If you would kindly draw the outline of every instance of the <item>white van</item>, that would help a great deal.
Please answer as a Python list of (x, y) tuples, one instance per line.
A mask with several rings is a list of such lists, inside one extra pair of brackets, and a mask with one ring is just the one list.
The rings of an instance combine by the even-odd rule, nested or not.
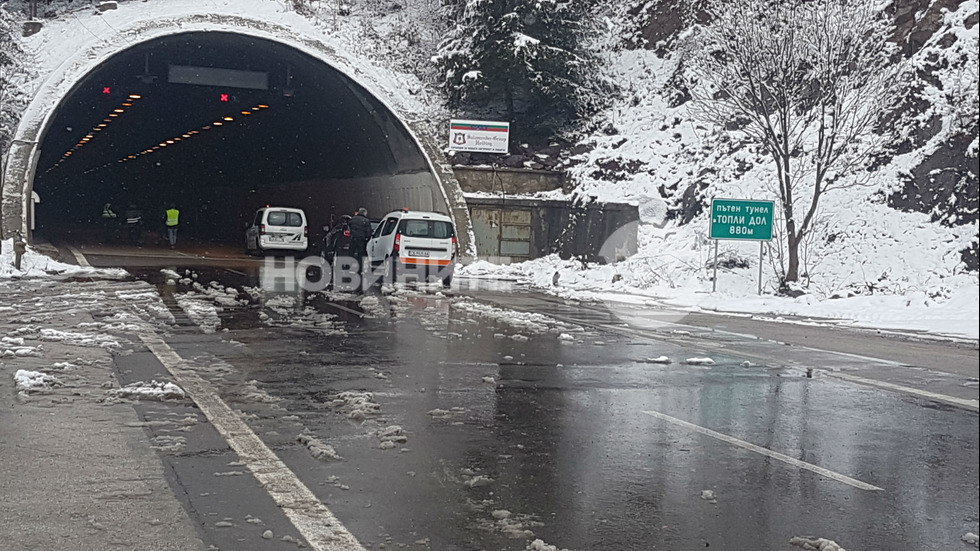
[(443, 213), (403, 210), (389, 212), (379, 223), (367, 245), (367, 255), (372, 267), (384, 266), (385, 279), (401, 281), (408, 278), (424, 281), (436, 278), (446, 286), (450, 286), (458, 254), (458, 245), (455, 228), (451, 218)]
[(260, 254), (265, 251), (277, 250), (282, 251), (306, 251), (308, 247), (308, 226), (305, 212), (301, 209), (295, 208), (266, 206), (257, 210), (251, 221), (246, 227), (245, 240), (246, 254)]

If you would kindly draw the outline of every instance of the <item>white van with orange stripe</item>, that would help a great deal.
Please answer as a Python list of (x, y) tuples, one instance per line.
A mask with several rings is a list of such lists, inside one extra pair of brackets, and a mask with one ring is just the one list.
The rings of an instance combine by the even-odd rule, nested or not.
[(384, 264), (385, 283), (407, 281), (411, 279), (419, 281), (439, 280), (446, 286), (450, 285), (458, 254), (458, 245), (455, 228), (451, 217), (441, 213), (405, 209), (391, 212), (381, 219), (367, 245), (367, 255), (373, 269)]

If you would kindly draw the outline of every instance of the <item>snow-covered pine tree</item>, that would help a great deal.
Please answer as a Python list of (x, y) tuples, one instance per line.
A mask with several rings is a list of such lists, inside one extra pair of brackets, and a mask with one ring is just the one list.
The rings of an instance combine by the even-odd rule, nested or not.
[(22, 54), (16, 38), (17, 29), (15, 15), (6, 10), (6, 6), (0, 5), (0, 159), (5, 153), (11, 138), (16, 121), (16, 115), (12, 112), (10, 102), (14, 94), (11, 76), (18, 71), (18, 59)]
[(546, 138), (575, 120), (595, 112), (609, 96), (612, 87), (602, 76), (595, 57), (584, 45), (585, 33), (589, 32), (587, 0), (468, 0), (454, 5), (449, 15), (458, 22), (440, 46), (434, 60), (443, 76), (441, 87), (451, 108), (466, 116), (502, 119), (511, 122), (512, 133), (519, 138)]

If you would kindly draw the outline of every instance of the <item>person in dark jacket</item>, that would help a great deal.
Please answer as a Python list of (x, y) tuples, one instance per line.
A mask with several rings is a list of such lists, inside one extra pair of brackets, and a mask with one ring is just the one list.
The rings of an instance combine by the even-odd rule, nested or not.
[(366, 246), (372, 232), (372, 226), (370, 221), (367, 217), (368, 212), (366, 208), (361, 207), (349, 222), (351, 233), (351, 256), (357, 259), (362, 266), (366, 255)]
[(125, 224), (128, 231), (130, 241), (133, 245), (142, 246), (142, 211), (134, 204), (130, 204), (125, 212)]
[(110, 202), (106, 202), (103, 207), (101, 217), (104, 229), (104, 234), (103, 243), (109, 243), (112, 239), (114, 233), (118, 226), (118, 221), (116, 213)]

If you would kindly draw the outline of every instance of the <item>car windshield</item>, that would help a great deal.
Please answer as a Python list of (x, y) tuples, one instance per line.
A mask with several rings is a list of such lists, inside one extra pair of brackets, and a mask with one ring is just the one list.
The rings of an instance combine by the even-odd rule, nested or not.
[(407, 237), (416, 237), (442, 239), (446, 239), (452, 237), (454, 233), (452, 224), (444, 221), (415, 219), (403, 219), (399, 227), (399, 233)]
[(303, 225), (302, 216), (296, 212), (272, 211), (268, 213), (268, 225), (298, 227)]

